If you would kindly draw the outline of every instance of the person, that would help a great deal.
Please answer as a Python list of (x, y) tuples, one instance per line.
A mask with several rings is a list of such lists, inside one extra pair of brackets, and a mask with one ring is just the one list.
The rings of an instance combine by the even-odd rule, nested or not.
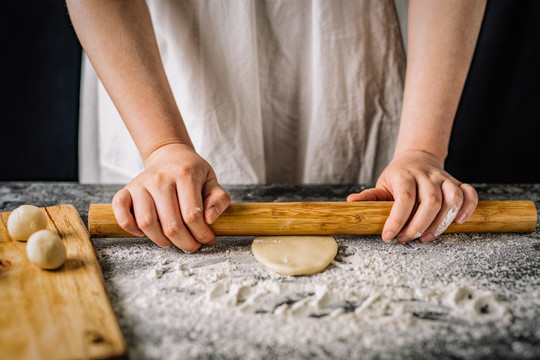
[[(205, 244), (215, 244), (216, 238), (210, 226), (230, 204), (230, 197), (217, 180), (227, 183), (273, 183), (280, 182), (329, 183), (376, 182), (375, 187), (348, 196), (347, 201), (395, 200), (382, 232), (382, 240), (406, 242), (417, 238), (428, 243), (442, 233), (451, 222), (464, 223), (474, 210), (479, 199), (472, 185), (462, 183), (443, 170), (453, 121), (479, 33), (486, 1), (450, 1), (410, 0), (408, 12), (408, 50), (404, 82), (404, 56), (394, 5), (391, 1), (221, 1), (67, 0), (68, 12), (81, 43), (110, 98), (99, 84), (97, 94), (98, 116), (92, 121), (101, 127), (90, 132), (101, 148), (98, 155), (104, 181), (134, 177), (113, 197), (113, 210), (120, 226), (137, 236), (147, 236), (161, 247), (174, 246), (191, 253)], [(127, 127), (133, 143), (124, 132)]]

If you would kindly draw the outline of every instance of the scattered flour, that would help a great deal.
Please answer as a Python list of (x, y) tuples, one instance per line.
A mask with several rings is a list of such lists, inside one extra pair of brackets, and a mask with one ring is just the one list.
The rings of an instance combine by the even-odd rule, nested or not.
[[(434, 243), (383, 244), (378, 237), (338, 238), (340, 249), (334, 264), (321, 274), (304, 277), (275, 276), (260, 268), (249, 252), (251, 239), (221, 238), (216, 246), (191, 255), (175, 249), (162, 249), (144, 239), (94, 239), (110, 298), (127, 343), (130, 359), (332, 359), (461, 358), (488, 359), (492, 358), (537, 359), (540, 349), (540, 227), (532, 234), (441, 235)], [(86, 185), (67, 183), (0, 183), (0, 207), (7, 211), (25, 203), (35, 203), (44, 206), (62, 203), (74, 203), (84, 219), (89, 204), (109, 201), (122, 186)], [(316, 201), (343, 200), (348, 194), (364, 190), (365, 186), (239, 186), (227, 187), (234, 201)], [(510, 185), (475, 184), (479, 197), (486, 200), (515, 200), (530, 199), (540, 205), (540, 184)]]
[[(335, 260), (324, 272), (311, 276), (289, 277), (271, 273), (260, 266), (250, 253), (251, 238), (224, 238), (214, 247), (206, 247), (196, 254), (184, 254), (173, 249), (160, 249), (139, 239), (128, 245), (105, 246), (105, 240), (98, 240), (97, 245), (115, 309), (124, 327), (134, 331), (128, 341), (134, 354), (146, 358), (159, 358), (172, 353), (184, 354), (178, 358), (202, 357), (218, 354), (228, 357), (254, 358), (278, 356), (298, 358), (327, 357), (350, 357), (359, 351), (389, 359), (405, 350), (437, 353), (443, 347), (456, 356), (467, 356), (466, 350), (471, 338), (481, 342), (506, 337), (524, 315), (540, 318), (539, 309), (526, 308), (534, 303), (540, 306), (538, 268), (516, 277), (516, 253), (507, 251), (508, 241), (493, 241), (486, 235), (444, 235), (434, 243), (384, 244), (376, 237), (337, 237), (340, 248)], [(530, 242), (515, 237), (513, 246), (530, 246)], [(146, 271), (151, 276), (139, 276), (140, 271)], [(144, 338), (147, 344), (143, 347), (137, 344)], [(535, 289), (537, 295), (527, 292), (528, 288)], [(529, 348), (522, 346), (522, 351), (533, 351)]]

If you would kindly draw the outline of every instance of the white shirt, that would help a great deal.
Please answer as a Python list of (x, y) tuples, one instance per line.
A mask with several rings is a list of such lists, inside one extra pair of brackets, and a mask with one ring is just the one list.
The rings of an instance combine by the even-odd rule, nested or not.
[[(298, 183), (373, 183), (390, 160), (397, 134), (403, 89), (405, 58), (394, 3), (390, 0), (325, 0), (274, 0), (200, 1), (148, 0), (163, 63), (177, 103), (197, 152), (211, 164), (221, 184)], [(86, 58), (83, 64), (80, 139), (80, 182), (85, 183), (126, 183), (144, 169), (136, 148), (111, 100)]]

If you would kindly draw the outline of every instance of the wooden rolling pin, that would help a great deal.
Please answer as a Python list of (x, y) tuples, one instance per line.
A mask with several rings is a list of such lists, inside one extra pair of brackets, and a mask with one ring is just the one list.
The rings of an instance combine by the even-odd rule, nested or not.
[[(301, 202), (267, 203), (232, 203), (211, 227), (216, 235), (339, 235), (369, 235), (380, 234), (394, 202), (388, 202)], [(451, 224), (445, 233), (523, 232), (531, 232), (535, 230), (537, 222), (537, 212), (535, 204), (531, 201), (480, 201), (475, 211), (465, 224)], [(122, 229), (117, 223), (110, 204), (94, 204), (89, 207), (88, 221), (90, 236), (98, 238), (134, 237)]]

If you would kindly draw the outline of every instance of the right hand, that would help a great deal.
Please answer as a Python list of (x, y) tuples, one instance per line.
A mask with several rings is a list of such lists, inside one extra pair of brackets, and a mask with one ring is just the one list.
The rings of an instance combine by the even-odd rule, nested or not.
[(460, 224), (465, 222), (475, 210), (478, 202), (478, 196), (476, 191), (470, 184), (463, 184), (444, 170), (444, 159), (425, 151), (409, 150), (397, 153), (394, 158), (379, 177), (375, 188), (367, 189), (359, 194), (351, 194), (346, 200), (351, 201), (395, 201), (391, 211), (382, 231), (383, 241), (388, 242), (397, 236), (398, 241), (404, 243), (418, 238), (423, 242), (430, 242), (443, 233), (452, 222)]
[(145, 161), (145, 170), (131, 181), (114, 196), (112, 203), (114, 213), (118, 223), (125, 230), (137, 236), (146, 236), (161, 247), (175, 246), (186, 252), (195, 252), (204, 244), (215, 244), (216, 238), (209, 225), (213, 223), (230, 204), (230, 196), (219, 184), (215, 174), (209, 163), (199, 156), (191, 146), (182, 144), (169, 144), (155, 150)]

